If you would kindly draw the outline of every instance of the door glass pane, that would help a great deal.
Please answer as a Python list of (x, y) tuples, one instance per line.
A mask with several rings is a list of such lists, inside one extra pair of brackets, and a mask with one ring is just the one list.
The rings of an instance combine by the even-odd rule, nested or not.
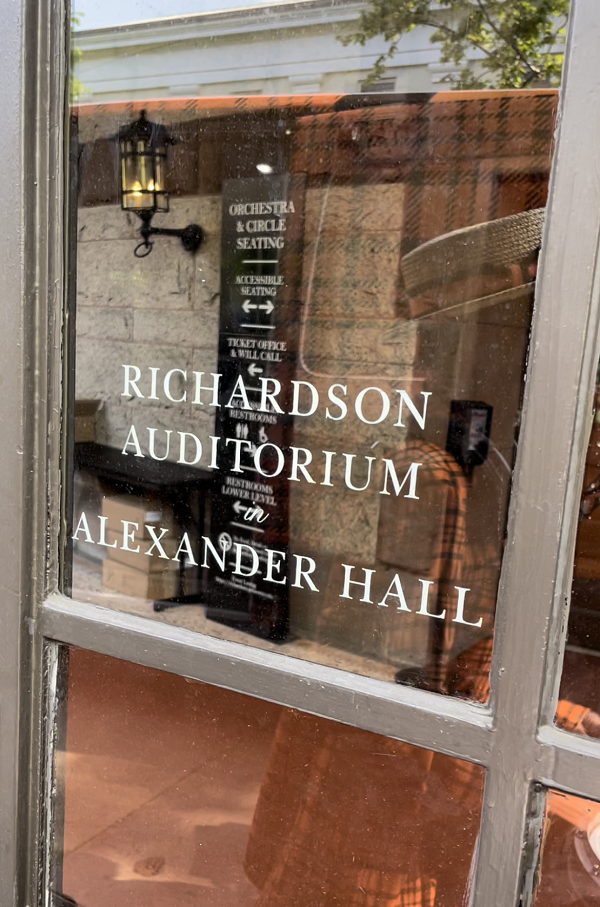
[(473, 64), (470, 76), (440, 62), (443, 50), (421, 26), (405, 38), (431, 49), (436, 64), (413, 66), (404, 50), (376, 84), (368, 83), (378, 43), (344, 45), (337, 39), (361, 26), (353, 6), (296, 6), (283, 23), (275, 5), (221, 11), (122, 26), (120, 17), (144, 12), (125, 3), (118, 16), (90, 4), (75, 32), (72, 211), (77, 223), (72, 251), (73, 499), (64, 590), (73, 597), (380, 678), (485, 700), (496, 594), (502, 559), (538, 254), (540, 248), (557, 103), (556, 88), (457, 92), (450, 88), (533, 85), (529, 77), (506, 82)]
[(59, 778), (53, 887), (56, 905), (71, 903), (67, 897), (86, 907), (170, 907), (174, 904), (279, 907), (326, 905), (433, 906), (460, 907), (466, 890), (479, 822), (483, 777), (480, 767), (232, 692), (80, 650), (69, 651), (65, 740), (56, 757)]
[(600, 804), (592, 801), (555, 791), (548, 791), (539, 880), (533, 907), (583, 907), (597, 904), (600, 899)]
[(579, 519), (577, 532), (567, 640), (556, 720), (563, 729), (600, 738), (600, 530), (600, 456), (600, 371), (599, 367), (594, 392), (594, 410), (583, 473), (578, 479), (584, 481), (579, 504)]

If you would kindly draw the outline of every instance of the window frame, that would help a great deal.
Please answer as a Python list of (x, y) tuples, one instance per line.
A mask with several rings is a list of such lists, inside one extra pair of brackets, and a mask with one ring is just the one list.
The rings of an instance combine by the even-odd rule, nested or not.
[(600, 6), (596, 0), (573, 0), (545, 231), (536, 296), (521, 434), (509, 511), (508, 534), (496, 612), (490, 703), (484, 706), (383, 682), (69, 599), (57, 592), (65, 509), (69, 378), (67, 240), (70, 234), (67, 203), (67, 109), (68, 11), (64, 0), (26, 0), (4, 5), (0, 49), (2, 139), (5, 212), (0, 238), (0, 258), (4, 263), (0, 423), (3, 428), (0, 550), (4, 553), (0, 647), (0, 904), (42, 904), (51, 833), (52, 749), (60, 703), (58, 644), (73, 645), (231, 689), (483, 765), (487, 769), (478, 856), (471, 902), (474, 907), (510, 907), (531, 902), (546, 786), (600, 800), (600, 745), (595, 741), (562, 732), (553, 725), (564, 647), (579, 497), (593, 402), (593, 378), (600, 351), (598, 239), (600, 235), (600, 178), (596, 175), (594, 149), (600, 148), (600, 71), (596, 63), (600, 36)]

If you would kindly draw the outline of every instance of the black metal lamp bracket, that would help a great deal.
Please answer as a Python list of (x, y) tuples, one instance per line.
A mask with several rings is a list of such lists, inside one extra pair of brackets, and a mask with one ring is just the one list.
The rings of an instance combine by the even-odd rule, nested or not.
[(140, 234), (142, 238), (142, 242), (135, 248), (134, 253), (136, 257), (146, 257), (152, 250), (153, 244), (150, 240), (151, 236), (161, 235), (178, 237), (186, 251), (193, 253), (197, 251), (204, 239), (204, 232), (200, 226), (196, 224), (191, 224), (181, 229), (153, 227), (148, 218), (142, 216), (142, 225), (140, 229)]

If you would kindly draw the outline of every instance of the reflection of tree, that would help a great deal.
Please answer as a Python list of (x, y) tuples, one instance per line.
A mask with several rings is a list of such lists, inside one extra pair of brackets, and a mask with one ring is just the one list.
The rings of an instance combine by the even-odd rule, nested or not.
[[(383, 75), (386, 62), (394, 57), (402, 37), (417, 26), (427, 26), (434, 29), (429, 41), (440, 45), (440, 62), (456, 65), (458, 71), (445, 79), (458, 88), (523, 88), (533, 85), (555, 85), (559, 83), (562, 66), (564, 35), (570, 0), (446, 0), (442, 4), (436, 0), (369, 0), (368, 6), (361, 14), (356, 31), (340, 39), (344, 45), (357, 44), (364, 46), (368, 39), (382, 35), (388, 44), (387, 51), (378, 58), (370, 72), (368, 82), (372, 82)], [(482, 60), (474, 68), (468, 59), (474, 55)]]
[(73, 103), (77, 101), (80, 95), (84, 91), (84, 87), (74, 75), (74, 70), (77, 63), (81, 61), (82, 52), (75, 44), (73, 38), (73, 29), (80, 24), (79, 14), (71, 14), (70, 22), (71, 26), (71, 43), (70, 66), (70, 83), (69, 87), (70, 93), (70, 102)]

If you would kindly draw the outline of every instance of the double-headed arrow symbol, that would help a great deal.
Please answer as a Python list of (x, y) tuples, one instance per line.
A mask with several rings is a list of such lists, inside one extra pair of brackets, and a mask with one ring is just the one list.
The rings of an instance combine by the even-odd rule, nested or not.
[(262, 310), (269, 314), (273, 313), (274, 307), (273, 303), (271, 299), (267, 299), (265, 303), (252, 303), (249, 299), (245, 299), (242, 304), (242, 308), (247, 315), (252, 310)]

